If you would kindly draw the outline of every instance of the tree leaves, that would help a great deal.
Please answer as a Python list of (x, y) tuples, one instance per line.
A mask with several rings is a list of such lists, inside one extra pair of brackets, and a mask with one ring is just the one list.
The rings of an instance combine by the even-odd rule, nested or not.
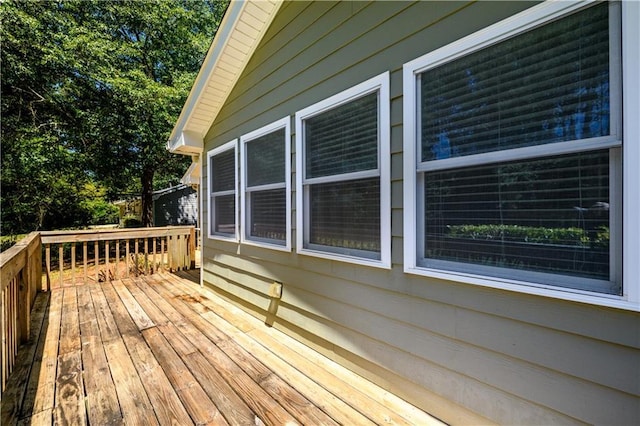
[(157, 189), (153, 184), (154, 175), (164, 184), (177, 182), (188, 165), (188, 159), (170, 154), (165, 149), (166, 142), (225, 10), (228, 2), (189, 0), (112, 2), (84, 0), (26, 2), (16, 0), (2, 2), (0, 6), (2, 55), (2, 229), (27, 231), (40, 227), (69, 226), (86, 219), (71, 207), (54, 222), (48, 220), (58, 199), (67, 206), (86, 206), (87, 184), (106, 189), (104, 198), (113, 199), (132, 193)]

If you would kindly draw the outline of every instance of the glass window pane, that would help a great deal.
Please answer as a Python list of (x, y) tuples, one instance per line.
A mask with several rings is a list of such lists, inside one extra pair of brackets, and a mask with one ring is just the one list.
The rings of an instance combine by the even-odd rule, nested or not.
[(210, 171), (212, 178), (212, 187), (211, 191), (214, 192), (229, 190), (235, 190), (235, 150), (231, 149), (211, 157)]
[(378, 168), (378, 96), (376, 92), (350, 102), (305, 120), (305, 142), (306, 178), (313, 178), (374, 169)]
[(380, 252), (380, 189), (379, 178), (332, 183), (311, 185), (310, 190), (311, 205), (310, 232), (309, 243), (332, 247), (375, 252)]
[(230, 195), (218, 196), (213, 197), (215, 216), (213, 219), (214, 227), (214, 232), (217, 233), (233, 235), (235, 234), (235, 221), (236, 219), (235, 202), (236, 197), (234, 193)]
[[(520, 161), (429, 173), (425, 174), (424, 254), (426, 258), (503, 268), (553, 273), (609, 281), (609, 255), (609, 155), (607, 150), (592, 152), (559, 156), (536, 160)], [(600, 291), (618, 294), (620, 290), (607, 288)]]
[(247, 161), (247, 187), (250, 187), (267, 184), (285, 182), (285, 129), (279, 130), (250, 141), (246, 143)]
[(422, 73), (420, 78), (421, 150), (421, 161), (428, 161), (521, 147), (610, 135), (609, 47), (608, 3), (600, 4)]
[(276, 189), (278, 190), (258, 191), (250, 193), (251, 218), (250, 229), (250, 236), (255, 237), (281, 241), (283, 245), (286, 238), (286, 196), (285, 189)]

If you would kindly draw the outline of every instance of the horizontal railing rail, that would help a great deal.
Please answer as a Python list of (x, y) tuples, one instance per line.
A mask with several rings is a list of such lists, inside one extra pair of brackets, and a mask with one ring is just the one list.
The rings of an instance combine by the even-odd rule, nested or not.
[(0, 322), (1, 344), (0, 353), (1, 377), (0, 398), (5, 389), (8, 378), (15, 366), (19, 346), (28, 339), (30, 330), (30, 311), (42, 278), (41, 257), (41, 237), (39, 233), (33, 232), (4, 252), (0, 253), (0, 285), (1, 289), (0, 308)]
[(1, 378), (0, 399), (6, 387), (7, 381), (16, 364), (18, 347), (29, 338), (30, 314), (36, 292), (50, 290), (53, 284), (63, 285), (92, 280), (99, 282), (155, 273), (160, 270), (175, 271), (194, 268), (196, 255), (196, 228), (191, 226), (177, 226), (175, 227), (57, 231), (33, 232), (13, 246), (0, 254), (0, 278), (1, 288), (0, 311), (0, 329), (2, 344), (0, 350)]

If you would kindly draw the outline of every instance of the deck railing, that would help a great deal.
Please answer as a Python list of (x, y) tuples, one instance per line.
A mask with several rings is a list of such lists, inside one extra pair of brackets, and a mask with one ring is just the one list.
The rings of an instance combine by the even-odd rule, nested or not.
[(33, 232), (9, 249), (0, 254), (0, 283), (1, 288), (0, 311), (1, 346), (0, 350), (1, 378), (1, 389), (4, 391), (8, 378), (15, 365), (20, 344), (29, 338), (30, 314), (32, 304), (41, 281), (42, 268), (41, 253), (41, 237), (39, 233)]
[(61, 284), (66, 281), (75, 282), (80, 279), (84, 282), (90, 279), (97, 281), (108, 281), (137, 275), (153, 273), (159, 270), (180, 270), (195, 267), (195, 227), (183, 227), (145, 228), (79, 231), (58, 231), (42, 232), (42, 242), (44, 250), (46, 284), (48, 289), (57, 281)]
[(37, 291), (48, 291), (52, 286), (93, 280), (99, 282), (155, 273), (160, 270), (176, 271), (195, 268), (196, 228), (188, 226), (177, 227), (34, 232), (0, 255), (1, 290), (0, 323), (2, 345), (0, 349), (1, 379), (0, 398), (16, 362), (19, 345), (29, 338), (30, 312)]

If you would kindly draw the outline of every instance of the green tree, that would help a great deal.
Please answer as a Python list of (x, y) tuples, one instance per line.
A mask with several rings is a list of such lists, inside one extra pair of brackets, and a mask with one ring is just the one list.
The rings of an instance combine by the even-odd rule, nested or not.
[(112, 187), (120, 188), (135, 177), (139, 179), (143, 210), (142, 222), (144, 226), (150, 226), (152, 217), (152, 193), (155, 179), (160, 175), (165, 183), (168, 175), (176, 181), (188, 166), (187, 159), (169, 154), (166, 150), (166, 142), (225, 10), (227, 2), (186, 1), (156, 1), (142, 2), (94, 2), (88, 7), (86, 2), (69, 4), (77, 16), (77, 23), (67, 39), (66, 50), (78, 52), (73, 66), (79, 92), (91, 94), (82, 98), (82, 138), (75, 143), (76, 148), (90, 159), (92, 169)]
[[(155, 182), (176, 182), (187, 166), (186, 159), (167, 153), (165, 144), (227, 5), (227, 1), (169, 0), (114, 2), (69, 0), (32, 2), (6, 1), (1, 3), (2, 71), (2, 212), (3, 232), (10, 228), (25, 230), (53, 226), (72, 226), (87, 219), (86, 209), (95, 208), (95, 203), (87, 202), (87, 184), (106, 189), (104, 198), (113, 199), (124, 193), (142, 193), (145, 226), (151, 223), (151, 196)], [(59, 218), (62, 225), (47, 224), (43, 218), (53, 213), (56, 203), (77, 207), (67, 209)]]

